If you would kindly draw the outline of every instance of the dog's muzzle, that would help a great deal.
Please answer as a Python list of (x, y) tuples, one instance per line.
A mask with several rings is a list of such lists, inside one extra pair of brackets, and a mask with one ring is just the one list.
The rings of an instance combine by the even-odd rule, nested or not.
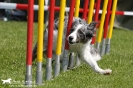
[(68, 36), (68, 43), (70, 44), (74, 44), (76, 42), (73, 42), (74, 37), (72, 36)]

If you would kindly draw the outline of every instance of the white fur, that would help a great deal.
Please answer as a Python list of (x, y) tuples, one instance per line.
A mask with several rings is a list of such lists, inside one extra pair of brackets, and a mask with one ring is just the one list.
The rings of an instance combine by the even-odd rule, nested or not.
[(67, 39), (71, 36), (73, 36), (73, 38), (72, 42), (76, 42), (77, 37), (76, 33), (77, 34), (78, 29), (79, 29), (84, 25), (79, 24), (75, 30), (75, 31), (70, 34)]
[(90, 52), (90, 45), (91, 41), (90, 43), (91, 40), (89, 41), (85, 44), (81, 44), (79, 43), (72, 45), (70, 45), (69, 51), (72, 52), (77, 52), (75, 53), (79, 54), (80, 57), (79, 58), (81, 59), (87, 64), (96, 72), (100, 73), (101, 74), (106, 74), (104, 75), (108, 74), (111, 74), (112, 70), (108, 69), (104, 70), (99, 67), (97, 63), (97, 61), (101, 59), (101, 56), (99, 54), (95, 55), (92, 56)]

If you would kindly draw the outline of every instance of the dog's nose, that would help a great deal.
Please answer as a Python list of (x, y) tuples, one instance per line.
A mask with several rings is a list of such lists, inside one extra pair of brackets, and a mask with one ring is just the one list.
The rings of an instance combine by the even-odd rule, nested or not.
[(69, 36), (69, 39), (70, 41), (73, 40), (73, 36)]

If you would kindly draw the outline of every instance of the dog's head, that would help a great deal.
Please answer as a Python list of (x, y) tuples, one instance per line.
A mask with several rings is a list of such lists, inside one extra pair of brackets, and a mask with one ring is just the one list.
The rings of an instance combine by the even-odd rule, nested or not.
[(96, 27), (95, 29), (97, 22), (92, 22), (89, 24), (85, 23), (84, 21), (80, 19), (81, 20), (75, 21), (73, 21), (72, 28), (71, 26), (69, 37), (68, 35), (67, 39), (69, 43), (70, 44), (81, 43), (85, 43), (89, 40), (94, 36), (94, 32), (96, 31)]

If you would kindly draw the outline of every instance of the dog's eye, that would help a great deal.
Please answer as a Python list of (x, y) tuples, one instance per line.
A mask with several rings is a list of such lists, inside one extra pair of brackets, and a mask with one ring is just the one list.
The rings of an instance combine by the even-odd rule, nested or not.
[(84, 33), (80, 30), (78, 30), (78, 33), (80, 34)]
[(84, 33), (82, 32), (84, 31), (78, 30), (78, 36), (80, 39), (84, 39), (85, 37)]

